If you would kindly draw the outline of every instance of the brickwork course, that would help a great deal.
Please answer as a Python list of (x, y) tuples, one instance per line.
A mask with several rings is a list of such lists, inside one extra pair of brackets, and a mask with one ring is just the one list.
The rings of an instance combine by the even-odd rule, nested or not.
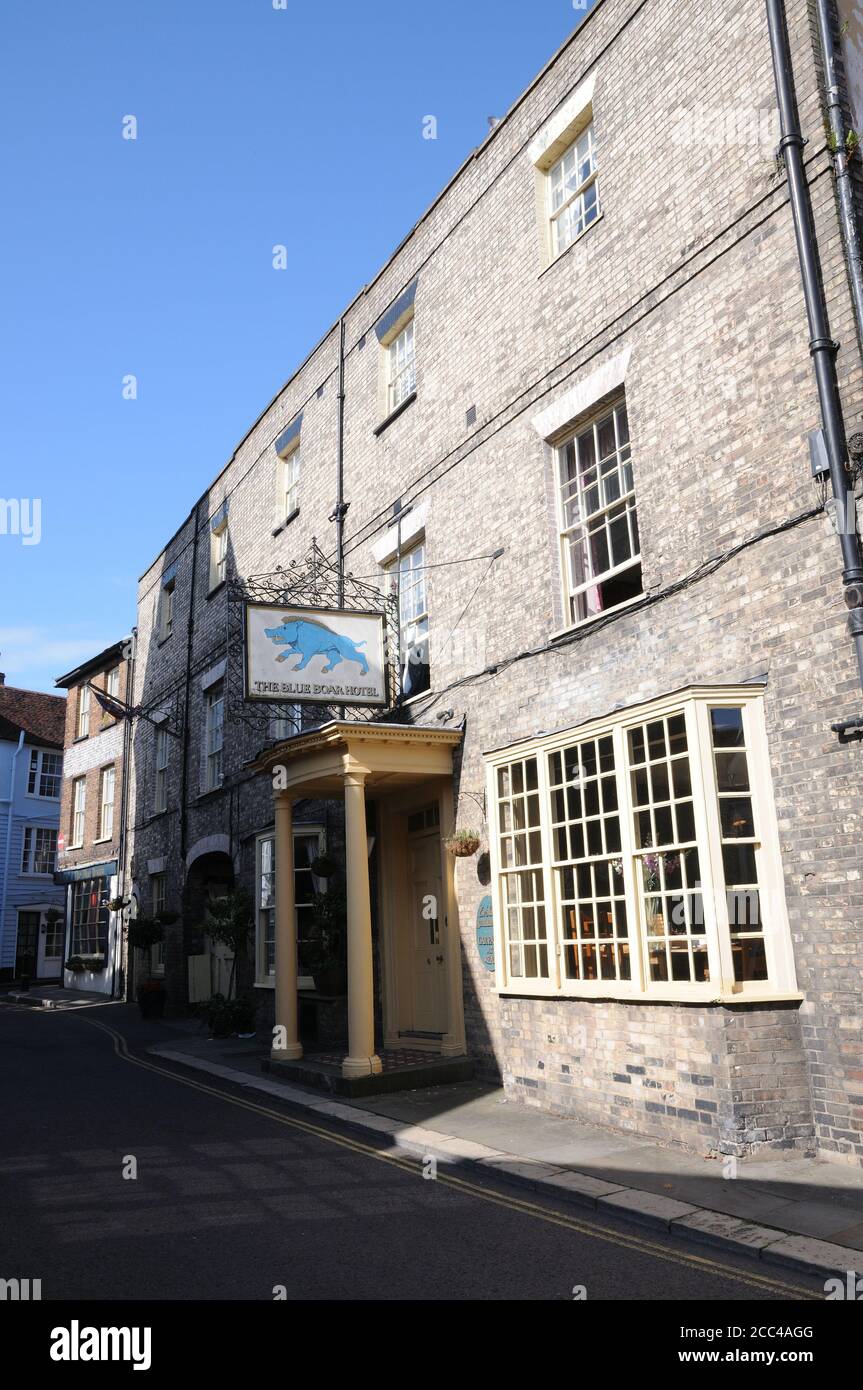
[[(449, 708), (466, 729), (456, 780), (459, 825), (475, 824), (485, 751), (693, 685), (737, 685), (762, 679), (784, 883), (801, 1001), (739, 1006), (500, 996), (477, 954), (474, 925), (484, 886), (471, 859), (457, 865), (468, 1055), (523, 1103), (695, 1148), (744, 1157), (764, 1147), (806, 1149), (849, 1164), (863, 1161), (861, 745), (839, 743), (829, 725), (863, 712), (842, 597), (839, 547), (809, 468), (807, 434), (821, 425), (786, 179), (775, 158), (776, 138), (730, 139), (731, 117), (745, 110), (775, 117), (773, 70), (763, 0), (603, 0), (471, 157), (380, 273), (345, 310), (345, 472), (347, 569), (359, 577), (377, 573), (374, 552), (399, 503), (425, 506), (432, 691), (410, 707), (418, 724)], [(139, 583), (135, 701), (189, 734), (171, 742), (168, 811), (153, 812), (154, 728), (138, 721), (132, 775), (132, 876), (145, 902), (149, 862), (164, 860), (170, 906), (181, 906), (188, 866), (208, 853), (227, 854), (238, 881), (253, 888), (255, 835), (273, 823), (271, 786), (246, 768), (262, 741), (228, 702), (222, 788), (207, 794), (202, 783), (205, 683), (224, 660), (229, 696), (243, 659), (225, 587), (208, 595), (211, 523), (227, 504), (230, 573), (248, 577), (304, 560), (314, 536), (333, 555), (339, 328), (333, 326), (262, 415)], [(553, 504), (552, 452), (530, 420), (623, 351), (645, 590), (649, 601), (553, 640), (564, 626)], [(815, 10), (806, 0), (789, 0), (787, 9), (811, 194), (843, 408), (849, 432), (862, 427), (863, 378), (823, 121)], [(544, 267), (530, 141), (590, 72), (603, 217), (555, 261)], [(377, 323), (416, 279), (417, 399), (381, 431)], [(302, 414), (300, 513), (278, 531), (276, 439)], [(172, 1007), (184, 1006), (187, 927), (177, 925), (166, 939), (166, 978)], [(175, 576), (173, 633), (159, 640), (159, 602), (165, 574)], [(317, 820), (321, 808), (298, 807), (299, 819)]]

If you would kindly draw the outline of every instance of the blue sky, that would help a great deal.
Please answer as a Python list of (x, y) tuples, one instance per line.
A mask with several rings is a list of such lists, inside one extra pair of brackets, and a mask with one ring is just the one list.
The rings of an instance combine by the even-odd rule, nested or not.
[[(261, 0), (44, 0), (7, 9), (0, 67), (0, 113), (4, 134), (0, 170), (7, 212), (0, 223), (3, 365), (0, 375), (0, 498), (41, 500), (41, 540), (28, 546), (0, 519), (0, 666), (10, 683), (49, 691), (55, 677), (124, 635), (134, 625), (136, 580), (227, 460), (239, 439), (341, 309), (376, 271), (456, 169), (585, 15), (571, 0), (374, 0), (288, 0), (285, 10)], [(273, 245), (288, 246), (287, 270), (272, 269)], [(137, 117), (137, 140), (122, 139), (123, 117)], [(421, 138), (426, 115), (438, 120), (438, 140)], [(126, 374), (137, 377), (137, 400), (122, 398)]]

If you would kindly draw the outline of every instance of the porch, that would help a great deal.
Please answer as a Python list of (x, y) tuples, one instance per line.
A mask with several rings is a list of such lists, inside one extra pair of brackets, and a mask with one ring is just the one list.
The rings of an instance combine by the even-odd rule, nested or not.
[[(460, 941), (452, 859), (444, 845), (454, 826), (452, 758), (461, 730), (335, 721), (266, 750), (253, 769), (272, 777), (275, 813), (275, 915), (274, 1026), (269, 1066), (296, 1082), (341, 1094), (365, 1094), (463, 1079), (466, 1075)], [(296, 916), (294, 896), (294, 804), (298, 799), (343, 798), (345, 818), (345, 876), (347, 900), (347, 1041), (344, 1050), (318, 1046), (304, 1058), (300, 1030)], [(375, 802), (375, 836), (378, 852), (377, 926), (379, 935), (380, 1037), (375, 1037), (375, 991), (367, 802)]]

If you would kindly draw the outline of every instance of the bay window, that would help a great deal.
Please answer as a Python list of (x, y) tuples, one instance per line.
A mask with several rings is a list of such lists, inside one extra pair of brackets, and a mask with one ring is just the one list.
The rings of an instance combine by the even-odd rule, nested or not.
[(687, 999), (771, 996), (796, 990), (759, 693), (710, 688), (693, 690), (568, 734), (558, 734), (488, 756), (498, 947), (497, 985), (506, 992)]

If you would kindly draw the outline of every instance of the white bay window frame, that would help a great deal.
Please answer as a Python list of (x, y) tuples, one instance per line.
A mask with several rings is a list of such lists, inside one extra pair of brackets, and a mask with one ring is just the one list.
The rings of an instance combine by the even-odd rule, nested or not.
[[(486, 761), (495, 933), (495, 974), (498, 993), (525, 996), (738, 1003), (768, 1000), (799, 999), (784, 889), (761, 689), (748, 687), (692, 687), (675, 694), (584, 725), (487, 754)], [(655, 938), (648, 936), (644, 907), (646, 893), (636, 869), (652, 847), (636, 845), (632, 777), (628, 754), (628, 734), (643, 725), (684, 716), (700, 877), (703, 918), (693, 935), (706, 939), (709, 980), (651, 979), (651, 948), (657, 954)], [(575, 979), (567, 977), (562, 922), (562, 867), (609, 860), (608, 853), (563, 861), (555, 858), (549, 758), (599, 737), (612, 739), (620, 828), (621, 901), (625, 902), (631, 979)], [(761, 919), (751, 936), (763, 939), (768, 979), (735, 979), (735, 942), (729, 922), (729, 902), (736, 890), (725, 886), (720, 800), (710, 719), (711, 709), (742, 710), (752, 809)], [(498, 770), (536, 757), (540, 815), (542, 895), (548, 944), (548, 973), (544, 979), (519, 976), (512, 972), (506, 923), (505, 865), (501, 861), (498, 809)], [(745, 949), (746, 929), (735, 934), (738, 957)], [(617, 945), (618, 936), (600, 938), (597, 925), (596, 944)], [(670, 853), (660, 846), (659, 857), (664, 860)], [(670, 901), (677, 890), (665, 889)], [(686, 942), (685, 932), (672, 939)]]

